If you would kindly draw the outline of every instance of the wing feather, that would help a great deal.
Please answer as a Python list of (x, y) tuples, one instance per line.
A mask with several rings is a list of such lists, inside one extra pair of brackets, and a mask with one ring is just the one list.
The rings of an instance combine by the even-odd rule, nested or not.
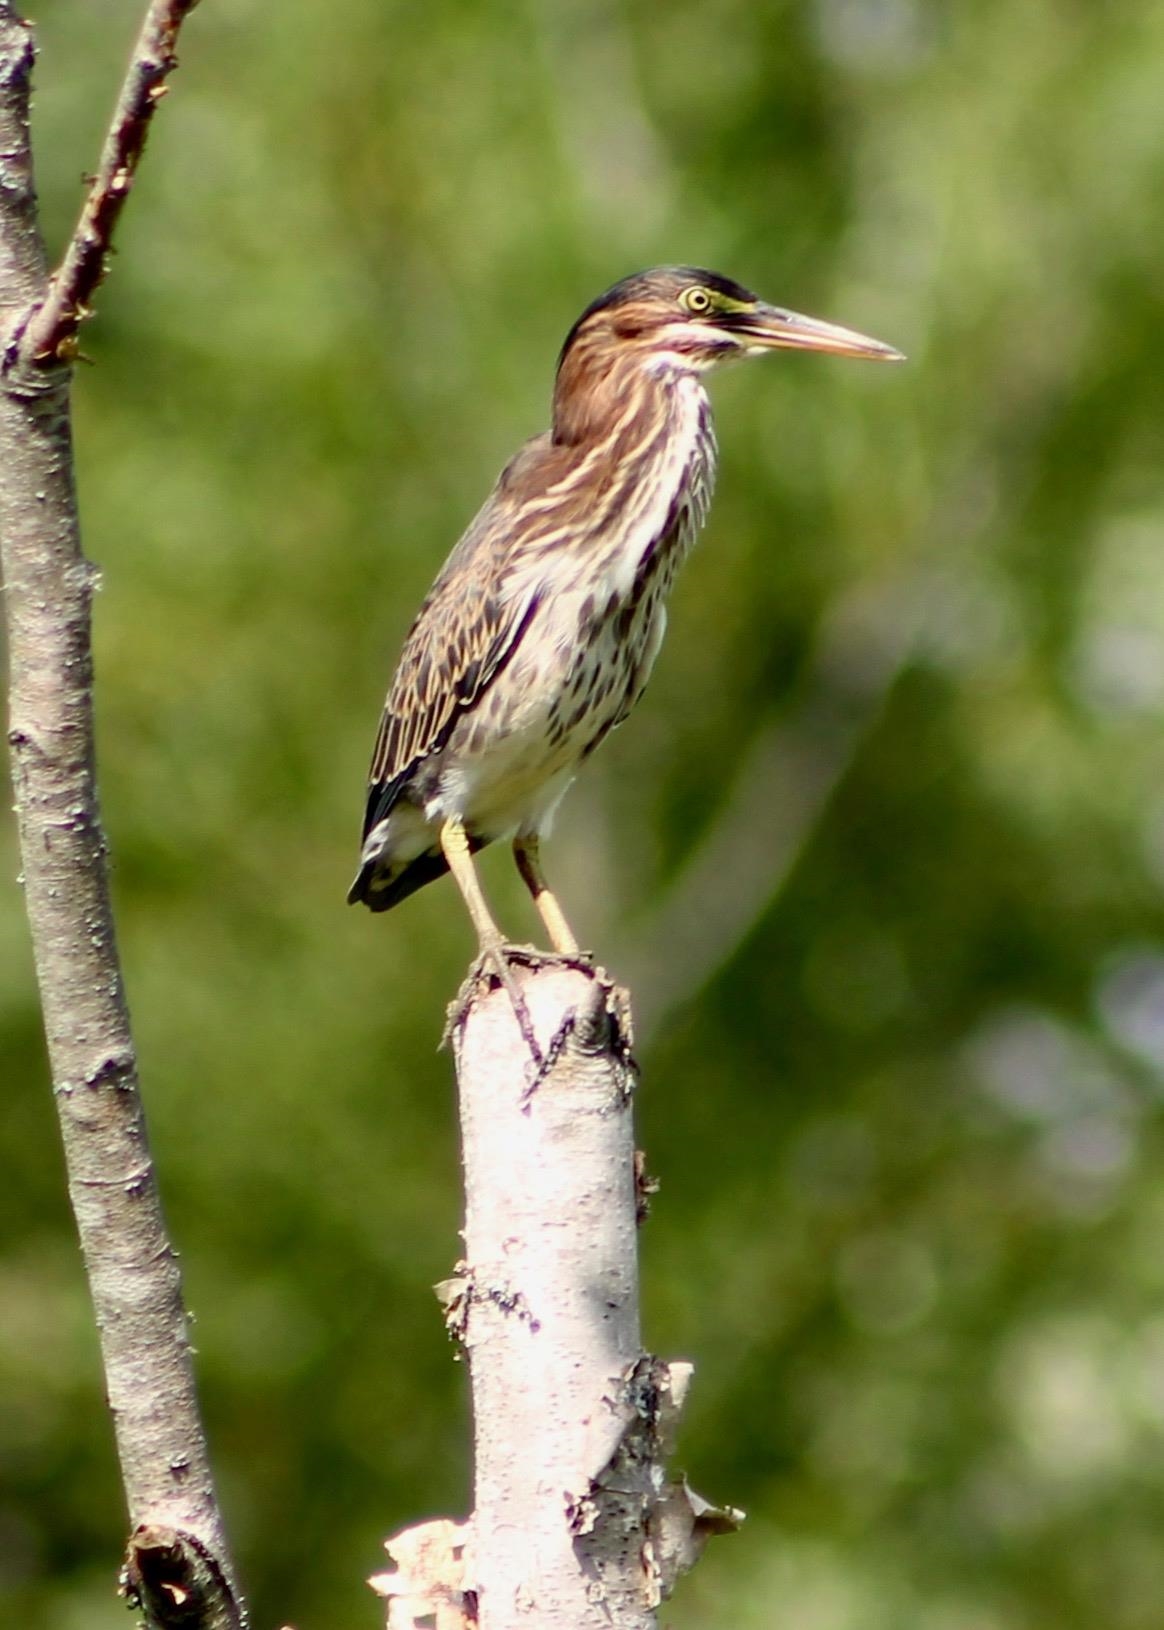
[[(502, 473), (488, 500), (450, 555), (411, 627), (383, 712), (373, 754), (364, 836), (389, 813), (417, 766), (444, 746), (458, 718), (474, 707), (508, 661), (545, 594), (545, 560), (567, 540), (580, 553), (606, 534), (612, 514), (624, 507), (627, 486), (637, 482), (641, 447), (667, 429), (652, 418), (646, 435), (640, 426), (640, 389), (627, 391), (609, 431), (595, 443), (558, 444), (548, 431), (526, 443)], [(611, 466), (624, 477), (619, 481), (608, 480)]]
[(510, 579), (515, 557), (513, 502), (507, 490), (507, 472), (449, 558), (425, 600), (409, 632), (382, 714), (372, 758), (364, 835), (388, 813), (416, 766), (444, 746), (458, 718), (472, 708), (511, 656), (538, 603), (539, 594), (527, 575), (520, 588)]

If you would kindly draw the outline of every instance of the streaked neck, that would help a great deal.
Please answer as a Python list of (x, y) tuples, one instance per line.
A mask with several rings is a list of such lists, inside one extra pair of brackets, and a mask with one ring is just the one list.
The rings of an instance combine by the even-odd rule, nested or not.
[(552, 430), (553, 441), (560, 445), (577, 445), (606, 437), (625, 416), (632, 403), (647, 419), (667, 413), (669, 404), (682, 381), (696, 377), (683, 358), (634, 352), (612, 358), (607, 351), (602, 354), (584, 343), (576, 343), (562, 360), (555, 383)]

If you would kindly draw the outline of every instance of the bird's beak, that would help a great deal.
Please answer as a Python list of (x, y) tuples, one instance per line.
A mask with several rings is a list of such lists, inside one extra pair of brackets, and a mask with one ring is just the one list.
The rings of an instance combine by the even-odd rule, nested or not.
[(904, 360), (903, 353), (877, 340), (840, 326), (763, 303), (741, 314), (732, 326), (734, 334), (743, 338), (747, 347), (759, 349), (780, 348), (818, 351), (849, 357), (888, 361)]

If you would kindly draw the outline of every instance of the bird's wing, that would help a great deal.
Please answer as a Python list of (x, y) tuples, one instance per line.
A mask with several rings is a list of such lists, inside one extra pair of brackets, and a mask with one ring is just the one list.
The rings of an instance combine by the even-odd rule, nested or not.
[[(538, 590), (526, 573), (519, 589), (510, 576), (517, 540), (510, 467), (443, 567), (411, 627), (385, 704), (371, 764), (364, 836), (388, 813), (414, 767), (444, 745), (457, 719), (474, 705), (511, 656), (538, 603)], [(533, 443), (517, 459), (533, 455)]]

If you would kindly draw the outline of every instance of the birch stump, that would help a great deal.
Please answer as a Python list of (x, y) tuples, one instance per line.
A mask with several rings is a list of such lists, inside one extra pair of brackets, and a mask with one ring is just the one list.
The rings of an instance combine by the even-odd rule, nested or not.
[(634, 1144), (632, 1104), (636, 1081), (625, 996), (595, 970), (550, 961), (518, 972), (544, 1062), (535, 1070), (505, 992), (474, 992), (453, 1022), (466, 1186), (465, 1260), (440, 1290), (449, 1326), (469, 1357), (475, 1425), (475, 1512), (468, 1524), (426, 1523), (387, 1542), (396, 1570), (371, 1581), (388, 1599), (391, 1630), (424, 1624), (446, 1630), (477, 1624), (484, 1630), (650, 1630), (679, 1573), (693, 1564), (708, 1534), (736, 1527), (740, 1514), (711, 1507), (665, 1468), (691, 1368), (644, 1354), (641, 1342), (636, 1237), (645, 1195)]

